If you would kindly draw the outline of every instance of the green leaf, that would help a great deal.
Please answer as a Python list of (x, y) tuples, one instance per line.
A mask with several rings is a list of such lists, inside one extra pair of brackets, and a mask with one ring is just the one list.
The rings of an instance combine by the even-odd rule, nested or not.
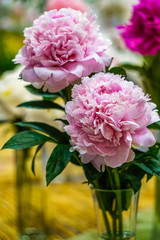
[(66, 102), (71, 101), (72, 97), (71, 98), (72, 92), (72, 86), (70, 85), (66, 87), (67, 88), (62, 89), (60, 93), (61, 93), (62, 97), (63, 98), (65, 103), (68, 103)]
[(33, 101), (25, 102), (17, 106), (18, 107), (32, 108), (41, 109), (56, 109), (60, 110), (65, 111), (63, 107), (51, 101), (45, 100), (40, 100), (38, 101)]
[(72, 152), (69, 151), (70, 147), (70, 145), (63, 145), (59, 144), (61, 145), (57, 145), (54, 149), (48, 160), (46, 168), (46, 175), (47, 187), (51, 181), (62, 172), (69, 162), (72, 155)]
[(15, 124), (22, 127), (30, 127), (36, 130), (37, 130), (41, 131), (47, 134), (52, 137), (55, 142), (58, 143), (68, 143), (69, 141), (68, 135), (64, 132), (62, 132), (56, 128), (52, 126), (45, 123), (39, 122), (20, 122)]
[(123, 68), (119, 67), (114, 67), (110, 69), (109, 72), (112, 73), (120, 75), (123, 77), (126, 77), (127, 76), (126, 72)]
[(140, 190), (141, 186), (141, 179), (135, 175), (133, 174), (134, 175), (128, 174), (127, 173), (123, 175), (123, 178), (125, 181), (129, 181), (131, 186), (133, 189), (135, 193)]
[(69, 124), (67, 120), (56, 118), (58, 119), (54, 119), (54, 121), (61, 121), (63, 124), (68, 125)]
[(120, 174), (120, 178), (122, 182), (123, 186), (124, 184), (124, 189), (127, 185), (128, 187), (128, 182), (129, 184), (133, 189), (135, 193), (140, 190), (141, 185), (141, 181), (145, 174), (146, 173), (137, 166), (133, 164), (134, 165), (132, 165), (127, 169)]
[(92, 163), (87, 163), (89, 164), (84, 164), (82, 165), (85, 173), (85, 175), (87, 179), (89, 184), (91, 183), (95, 180), (99, 178), (100, 178), (100, 177), (102, 174), (102, 172), (100, 172), (94, 167)]
[(82, 163), (79, 158), (79, 153), (76, 151), (74, 151), (71, 157), (70, 162), (78, 166), (82, 166)]
[(148, 153), (152, 155), (152, 158), (158, 159), (159, 152), (160, 146), (160, 145), (157, 141), (156, 144), (151, 147), (149, 147), (149, 149)]
[(147, 173), (151, 174), (152, 175), (156, 175), (154, 176), (160, 177), (160, 162), (158, 160), (151, 158), (153, 159), (147, 160), (149, 161), (139, 162), (138, 162), (133, 163)]
[(160, 121), (153, 123), (148, 126), (147, 127), (147, 128), (152, 129), (159, 129), (160, 131)]
[(128, 191), (130, 190), (127, 191), (122, 193), (121, 198), (122, 208), (124, 212), (124, 210), (127, 211), (130, 205), (132, 196), (132, 191)]
[(147, 152), (143, 152), (137, 149), (133, 149), (133, 150), (135, 153), (135, 157), (134, 161), (131, 162), (131, 164), (132, 166), (132, 163), (143, 162), (153, 159), (157, 159), (157, 156), (159, 149), (157, 142), (155, 145), (147, 149), (149, 150)]
[(34, 175), (35, 175), (35, 160), (38, 153), (44, 145), (44, 143), (42, 144), (40, 144), (37, 148), (33, 157), (32, 162), (31, 168)]
[(35, 95), (36, 95), (48, 98), (57, 98), (62, 96), (57, 92), (58, 93), (51, 93), (47, 91), (45, 92), (44, 93), (43, 89), (39, 89), (35, 88), (31, 85), (27, 85), (26, 88), (29, 92)]
[(152, 174), (147, 173), (147, 181), (146, 179), (147, 183), (153, 176)]
[(145, 67), (136, 65), (125, 63), (120, 65), (122, 66), (121, 67), (126, 69), (135, 71), (142, 72), (144, 71), (144, 68)]
[(3, 149), (23, 149), (28, 148), (33, 146), (42, 144), (48, 141), (52, 141), (52, 139), (46, 136), (36, 132), (32, 131), (23, 131), (16, 134), (10, 139), (6, 142), (2, 148)]

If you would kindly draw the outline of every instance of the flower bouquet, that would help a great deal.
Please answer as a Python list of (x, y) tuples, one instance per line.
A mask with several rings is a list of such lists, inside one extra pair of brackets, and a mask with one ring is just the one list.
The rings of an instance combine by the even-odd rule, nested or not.
[[(35, 20), (32, 27), (25, 29), (25, 35), (24, 46), (16, 57), (14, 61), (25, 66), (20, 75), (22, 79), (32, 83), (26, 87), (32, 94), (40, 95), (43, 100), (21, 103), (19, 107), (27, 107), (38, 109), (58, 109), (64, 112), (64, 118), (54, 119), (64, 124), (64, 131), (43, 122), (17, 122), (18, 126), (31, 128), (14, 135), (2, 148), (23, 149), (37, 145), (32, 164), (32, 172), (36, 173), (35, 164), (36, 156), (46, 142), (53, 142), (53, 149), (46, 166), (46, 177), (47, 185), (62, 172), (69, 162), (77, 165), (83, 168), (88, 183), (91, 187), (97, 208), (97, 220), (102, 219), (105, 228), (99, 223), (99, 239), (134, 239), (135, 235), (136, 214), (139, 190), (141, 186), (141, 181), (145, 174), (148, 181), (153, 175), (160, 176), (160, 164), (156, 156), (159, 146), (149, 128), (153, 128), (159, 119), (155, 104), (151, 102), (149, 96), (144, 94), (141, 88), (129, 81), (125, 80), (125, 71), (118, 67), (111, 67), (111, 57), (107, 56), (106, 51), (110, 45), (110, 40), (103, 39), (98, 27), (95, 22), (95, 16), (70, 9), (48, 11)], [(60, 97), (64, 104), (60, 105), (55, 101)], [(125, 222), (129, 213), (129, 225)], [(141, 146), (145, 147), (146, 151), (139, 150)]]

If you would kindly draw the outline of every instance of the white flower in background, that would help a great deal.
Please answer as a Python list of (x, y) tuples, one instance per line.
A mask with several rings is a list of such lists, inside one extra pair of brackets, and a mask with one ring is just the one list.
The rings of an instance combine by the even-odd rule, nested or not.
[(24, 114), (22, 109), (18, 108), (16, 108), (17, 105), (25, 101), (31, 100), (30, 99), (29, 95), (28, 93), (24, 86), (26, 85), (23, 81), (19, 80), (17, 80), (18, 75), (20, 71), (21, 67), (17, 67), (16, 69), (12, 71), (8, 71), (3, 74), (0, 80), (0, 118), (1, 120), (6, 119), (10, 119), (17, 115), (22, 115)]
[(132, 0), (128, 1), (120, 0), (100, 0), (96, 2), (96, 3), (100, 18), (102, 22), (102, 23), (106, 28), (115, 26), (121, 23), (125, 23), (129, 18), (131, 14), (131, 9), (132, 5), (136, 3), (139, 0)]
[[(120, 0), (100, 0), (95, 2), (95, 6), (94, 9), (98, 16), (99, 21), (101, 26), (101, 30), (103, 34), (103, 35), (106, 39), (110, 38), (112, 42), (112, 46), (108, 49), (108, 54), (113, 57), (112, 67), (120, 65), (129, 61), (132, 59), (132, 64), (138, 65), (142, 65), (142, 60), (141, 56), (137, 55), (136, 55), (127, 49), (118, 31), (117, 27), (118, 25), (126, 23), (130, 17), (130, 16), (132, 12), (132, 5), (137, 3), (139, 1), (137, 0), (132, 0), (128, 1)], [(128, 79), (131, 80), (136, 83), (142, 85), (141, 80), (138, 74), (134, 72), (130, 71), (127, 75)]]
[(18, 66), (15, 70), (5, 72), (0, 79), (0, 121), (3, 120), (12, 120), (16, 118), (16, 117), (20, 117), (25, 121), (38, 121), (52, 123), (53, 125), (53, 120), (54, 118), (58, 118), (63, 116), (63, 112), (62, 111), (54, 110), (41, 110), (25, 108), (17, 108), (16, 106), (22, 103), (27, 101), (42, 100), (42, 98), (38, 96), (36, 96), (27, 91), (28, 90), (24, 87), (29, 84), (17, 78), (22, 70), (22, 67)]

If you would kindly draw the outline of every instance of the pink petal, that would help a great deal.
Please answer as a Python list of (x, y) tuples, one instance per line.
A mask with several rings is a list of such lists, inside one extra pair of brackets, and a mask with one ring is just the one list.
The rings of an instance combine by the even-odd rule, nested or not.
[(102, 171), (106, 170), (104, 168), (104, 157), (96, 155), (96, 157), (91, 161), (94, 167), (100, 172), (101, 172), (101, 168), (102, 166)]
[(63, 68), (68, 72), (72, 73), (72, 74), (77, 76), (77, 78), (79, 78), (83, 76), (83, 73), (84, 69), (83, 65), (78, 62), (68, 62), (67, 64), (63, 65)]
[(130, 143), (130, 147), (127, 142), (122, 142), (118, 148), (117, 147), (117, 151), (115, 155), (113, 156), (105, 156), (104, 158), (104, 162), (105, 162), (107, 166), (114, 168), (115, 168), (122, 165), (125, 161), (126, 162), (129, 156), (130, 149), (131, 145), (131, 141)]
[(102, 165), (102, 169), (103, 171), (104, 159), (102, 156), (97, 155), (81, 154), (81, 161), (85, 164), (89, 163), (90, 161), (96, 169), (100, 172), (101, 171), (101, 167)]
[(135, 153), (130, 149), (127, 161), (125, 162), (129, 162), (132, 161), (135, 157)]
[(56, 81), (56, 77), (55, 79), (52, 75), (44, 84), (44, 88), (43, 89), (44, 91), (49, 90), (47, 91), (54, 93), (52, 92), (57, 92), (66, 87), (69, 85), (67, 80), (66, 78), (59, 81)]
[(135, 131), (135, 133), (132, 137), (133, 141), (133, 143), (137, 144), (139, 146), (149, 147), (154, 145), (156, 142), (156, 141), (151, 131), (146, 128), (143, 128), (143, 129)]
[(81, 154), (81, 159), (82, 163), (86, 164), (92, 161), (95, 157), (95, 155), (90, 155), (86, 153), (87, 154)]
[(27, 67), (23, 69), (20, 75), (24, 81), (27, 81), (32, 83), (33, 82), (43, 82), (43, 79), (39, 78), (36, 74), (34, 70), (34, 68), (28, 67)]
[(107, 124), (105, 123), (104, 122), (101, 126), (101, 132), (104, 137), (105, 138), (109, 140), (113, 137), (112, 136), (114, 133), (113, 129)]
[(46, 81), (47, 80), (50, 78), (51, 78), (51, 76), (53, 77), (54, 81), (58, 81), (58, 82), (63, 79), (67, 76), (68, 72), (65, 71), (58, 67), (48, 67), (50, 68), (42, 67), (34, 67), (34, 70), (37, 76), (42, 79)]

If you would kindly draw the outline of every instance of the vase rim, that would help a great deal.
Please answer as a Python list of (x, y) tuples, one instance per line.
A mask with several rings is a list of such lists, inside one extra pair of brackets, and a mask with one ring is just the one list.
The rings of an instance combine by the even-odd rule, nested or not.
[(134, 192), (133, 188), (123, 189), (105, 189), (97, 188), (92, 185), (89, 187), (93, 190), (101, 192)]

